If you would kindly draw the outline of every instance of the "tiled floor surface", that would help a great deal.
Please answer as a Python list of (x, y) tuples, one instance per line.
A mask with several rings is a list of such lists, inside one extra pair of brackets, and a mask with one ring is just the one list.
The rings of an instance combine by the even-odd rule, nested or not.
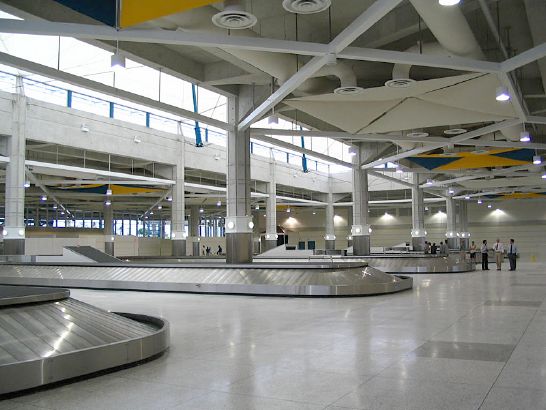
[(171, 324), (171, 349), (157, 360), (139, 366), (0, 402), (0, 409), (238, 409), (492, 409), (546, 409), (546, 265), (520, 264), (517, 272), (495, 271), (445, 275), (415, 275), (414, 290), (388, 296), (327, 299), (256, 297), (72, 290), (73, 297), (109, 310), (151, 314), (167, 318)]

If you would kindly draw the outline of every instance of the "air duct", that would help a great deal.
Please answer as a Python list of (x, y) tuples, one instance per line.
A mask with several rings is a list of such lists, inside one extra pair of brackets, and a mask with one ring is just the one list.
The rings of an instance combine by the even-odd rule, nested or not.
[[(485, 60), (485, 56), (480, 47), (464, 15), (459, 7), (445, 7), (441, 5), (435, 0), (409, 0), (424, 22), (435, 37), (443, 50), (444, 55), (452, 55), (474, 59)], [(519, 140), (519, 135), (521, 130), (519, 126), (513, 126), (501, 130), (501, 132), (506, 139), (514, 141)], [(403, 72), (407, 72), (409, 79), (409, 68), (402, 66), (395, 67), (396, 73), (393, 69), (393, 75), (400, 76)], [(434, 46), (430, 46), (431, 53), (442, 53)], [(423, 50), (424, 54), (428, 50), (424, 48)]]
[[(305, 64), (293, 54), (271, 53), (231, 48), (223, 49), (237, 58), (250, 64), (277, 79), (281, 85), (296, 73), (298, 68)], [(312, 94), (328, 92), (340, 87), (356, 87), (356, 77), (349, 63), (344, 62), (326, 66), (320, 70), (310, 79), (305, 82), (298, 90), (300, 94)], [(177, 26), (180, 30), (190, 32), (208, 32), (225, 33), (223, 29), (211, 23), (213, 16), (217, 15), (217, 9), (209, 6), (189, 10), (174, 17), (165, 17), (164, 20)], [(249, 29), (241, 29), (230, 32), (230, 36), (258, 37), (257, 33)], [(330, 80), (325, 76), (334, 76), (339, 78), (339, 82)]]

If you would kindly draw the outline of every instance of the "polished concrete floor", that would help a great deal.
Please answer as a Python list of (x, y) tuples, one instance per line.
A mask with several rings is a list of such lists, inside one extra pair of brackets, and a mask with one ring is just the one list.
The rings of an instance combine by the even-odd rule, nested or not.
[(517, 272), (495, 271), (445, 275), (416, 275), (414, 290), (393, 295), (362, 298), (312, 299), (73, 290), (73, 297), (109, 310), (145, 313), (168, 318), (172, 327), (170, 351), (159, 359), (139, 366), (0, 402), (0, 409), (269, 409), (546, 409), (546, 265), (522, 264)]

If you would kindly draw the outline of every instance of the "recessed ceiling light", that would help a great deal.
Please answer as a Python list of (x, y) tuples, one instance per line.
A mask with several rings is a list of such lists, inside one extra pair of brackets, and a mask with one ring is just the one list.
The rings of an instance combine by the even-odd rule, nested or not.
[(536, 165), (540, 165), (542, 162), (541, 156), (535, 155), (533, 158), (533, 164)]
[(492, 205), (490, 204), (487, 205), (488, 208), (492, 208)]
[(478, 204), (482, 204), (483, 202), (480, 198), (477, 202)]

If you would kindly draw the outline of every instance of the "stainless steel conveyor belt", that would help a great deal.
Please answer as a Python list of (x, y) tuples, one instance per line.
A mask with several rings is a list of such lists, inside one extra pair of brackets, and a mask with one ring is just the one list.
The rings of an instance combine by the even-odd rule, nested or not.
[(412, 278), (387, 274), (377, 269), (366, 266), (361, 263), (323, 263), (255, 264), (232, 266), (221, 264), (135, 265), (121, 264), (114, 266), (107, 266), (103, 264), (83, 265), (57, 265), (37, 264), (0, 265), (0, 283), (22, 285), (76, 287), (88, 288), (208, 293), (250, 294), (255, 295), (314, 296), (358, 296), (398, 292), (412, 287)]
[(169, 342), (169, 325), (163, 320), (147, 316), (108, 312), (69, 297), (69, 291), (65, 289), (32, 288), (19, 286), (0, 286), (0, 395), (36, 387), (128, 364), (152, 357), (167, 349)]

